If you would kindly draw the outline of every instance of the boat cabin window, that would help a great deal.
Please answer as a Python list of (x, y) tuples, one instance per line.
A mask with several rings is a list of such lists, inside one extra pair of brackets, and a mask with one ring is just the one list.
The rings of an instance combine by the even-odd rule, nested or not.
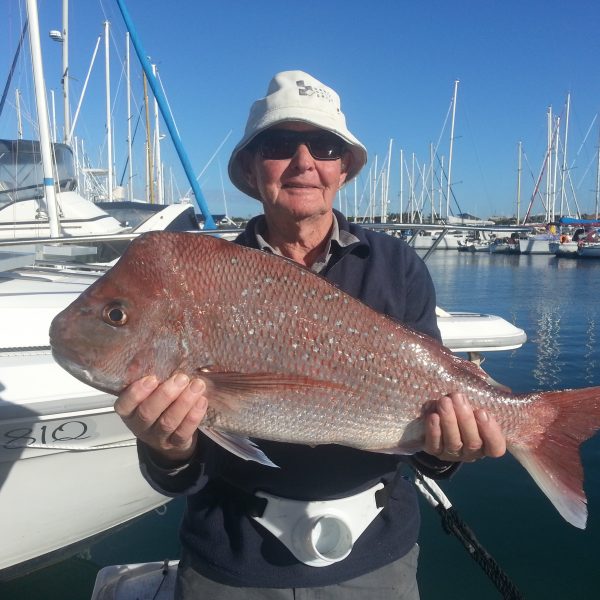
[[(42, 198), (44, 194), (42, 161), (39, 142), (30, 140), (0, 140), (0, 208), (14, 202)], [(52, 145), (53, 161), (55, 168), (55, 179), (57, 183), (57, 191), (70, 191), (76, 188), (76, 180), (72, 150), (68, 145), (56, 143)]]

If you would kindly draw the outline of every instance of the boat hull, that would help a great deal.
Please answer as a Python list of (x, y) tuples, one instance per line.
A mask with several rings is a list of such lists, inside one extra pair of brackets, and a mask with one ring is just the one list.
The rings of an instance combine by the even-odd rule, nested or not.
[(557, 257), (561, 257), (570, 258), (577, 257), (578, 253), (578, 242), (574, 241), (563, 242), (557, 241), (555, 242), (550, 242), (549, 246), (551, 253), (555, 254)]
[(490, 253), (495, 254), (520, 254), (520, 247), (518, 243), (498, 242), (494, 242), (489, 246)]
[(528, 237), (519, 239), (519, 248), (521, 254), (545, 254), (550, 255), (555, 253), (550, 248), (550, 243), (556, 240), (549, 238), (539, 239), (532, 237)]
[(581, 244), (578, 250), (578, 256), (585, 258), (600, 258), (600, 243), (594, 243), (585, 242)]
[[(442, 239), (436, 247), (436, 249), (447, 250), (454, 250), (458, 249), (460, 245), (465, 243), (467, 239), (467, 235), (459, 232), (458, 233), (448, 232)], [(413, 247), (418, 250), (425, 250), (430, 249), (437, 240), (440, 234), (439, 230), (434, 232), (425, 232), (422, 234), (417, 235), (412, 243)]]
[(100, 392), (76, 380), (54, 361), (49, 345), (48, 332), (50, 320), (94, 280), (93, 276), (67, 277), (58, 273), (54, 278), (42, 271), (29, 273), (21, 272), (0, 278), (0, 311), (5, 321), (0, 340), (0, 512), (3, 516), (0, 544), (0, 578), (9, 578), (49, 562), (57, 552), (70, 548), (166, 503), (168, 499), (154, 491), (140, 473), (134, 437), (113, 410), (114, 397)]
[(4, 579), (22, 574), (51, 562), (58, 551), (62, 557), (69, 548), (73, 553), (82, 544), (105, 532), (166, 503), (168, 499), (153, 491), (140, 474), (135, 445), (101, 450), (75, 451), (61, 451), (30, 449), (25, 454), (14, 443), (15, 433), (33, 432), (27, 437), (33, 439), (43, 431), (62, 434), (69, 428), (78, 433), (95, 428), (103, 442), (106, 438), (104, 429), (116, 426), (116, 415), (70, 415), (43, 421), (25, 420), (18, 423), (2, 423), (2, 435), (5, 444), (7, 434), (12, 447), (0, 451), (0, 512), (8, 518), (3, 519), (3, 540), (0, 544), (0, 577)]

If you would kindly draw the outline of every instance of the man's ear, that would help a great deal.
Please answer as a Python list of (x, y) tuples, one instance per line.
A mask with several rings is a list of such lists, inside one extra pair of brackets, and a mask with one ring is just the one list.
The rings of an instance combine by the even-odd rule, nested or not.
[(253, 162), (253, 154), (244, 149), (240, 152), (239, 157), (240, 162), (244, 178), (247, 184), (253, 189), (257, 189), (256, 178)]
[(343, 155), (341, 159), (341, 169), (339, 186), (341, 187), (345, 182), (353, 162), (353, 156), (350, 151), (346, 151)]

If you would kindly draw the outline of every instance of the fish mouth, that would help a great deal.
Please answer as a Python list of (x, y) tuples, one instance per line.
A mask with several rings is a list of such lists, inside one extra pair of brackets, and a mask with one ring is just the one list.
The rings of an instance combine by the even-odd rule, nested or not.
[(103, 377), (93, 370), (89, 369), (59, 353), (52, 347), (52, 355), (55, 361), (59, 365), (74, 377), (85, 384), (105, 392), (112, 395), (118, 395), (125, 386), (122, 382)]

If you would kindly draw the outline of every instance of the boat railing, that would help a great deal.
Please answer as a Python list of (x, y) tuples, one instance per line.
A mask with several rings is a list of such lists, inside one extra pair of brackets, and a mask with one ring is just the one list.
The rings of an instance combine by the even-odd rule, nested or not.
[[(92, 235), (60, 237), (47, 237), (25, 238), (10, 240), (0, 240), (0, 248), (4, 247), (21, 246), (30, 246), (33, 244), (52, 244), (56, 245), (69, 244), (120, 241), (130, 241), (142, 234), (138, 232)], [(219, 236), (223, 234), (234, 233), (240, 233), (242, 230), (238, 228), (218, 228), (220, 229), (194, 230), (188, 232), (200, 235), (215, 235)]]
[[(0, 240), (0, 271), (10, 271), (18, 268), (53, 264), (57, 267), (66, 268), (77, 265), (78, 270), (88, 266), (94, 269), (100, 269), (104, 266), (110, 267), (116, 260), (106, 262), (96, 256), (96, 245), (109, 244), (119, 244), (122, 248), (142, 233), (133, 231), (125, 233), (85, 235), (81, 236), (24, 238), (11, 240)], [(234, 228), (220, 228), (218, 229), (192, 230), (188, 232), (200, 235), (213, 235), (222, 236), (239, 234), (242, 229)]]
[(531, 227), (527, 226), (493, 225), (466, 225), (438, 223), (437, 224), (423, 223), (373, 223), (365, 222), (359, 224), (366, 228), (393, 234), (397, 232), (401, 233), (406, 232), (411, 232), (406, 241), (410, 246), (414, 245), (416, 238), (422, 231), (433, 232), (440, 231), (439, 235), (433, 240), (432, 244), (427, 250), (422, 259), (426, 261), (429, 257), (437, 248), (449, 232), (472, 233), (475, 238), (478, 232), (500, 233), (507, 235), (514, 233), (526, 233), (531, 231)]

